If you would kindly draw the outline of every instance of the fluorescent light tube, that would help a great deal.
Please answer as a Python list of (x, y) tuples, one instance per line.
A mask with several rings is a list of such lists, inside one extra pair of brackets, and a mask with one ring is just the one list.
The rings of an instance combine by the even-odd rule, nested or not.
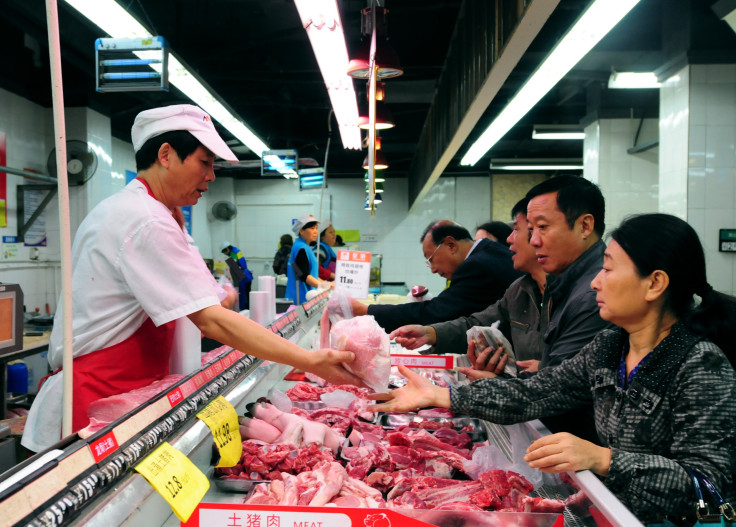
[[(213, 93), (182, 64), (172, 52), (169, 59), (169, 82), (175, 86), (244, 144), (255, 154), (261, 157), (264, 150), (269, 150), (268, 146), (237, 117), (230, 112), (220, 101), (220, 97)], [(111, 37), (116, 38), (140, 38), (151, 36), (151, 33), (114, 0), (66, 0), (66, 2), (77, 10)], [(145, 54), (140, 54), (141, 59), (146, 59)]]
[(580, 159), (570, 158), (561, 158), (557, 159), (541, 158), (536, 159), (532, 158), (526, 159), (514, 158), (502, 159), (504, 158), (491, 159), (490, 170), (526, 171), (569, 170), (583, 170), (583, 164)]
[(515, 96), (470, 148), (461, 161), (461, 165), (472, 166), (496, 144), (530, 109), (594, 47), (640, 0), (595, 0), (554, 48), (544, 61), (530, 77)]
[(582, 140), (586, 137), (584, 131), (575, 125), (535, 125), (533, 128), (532, 139), (539, 140)]
[(361, 133), (357, 127), (359, 116), (357, 102), (352, 79), (346, 73), (349, 61), (339, 10), (335, 0), (294, 0), (303, 25), (306, 30), (326, 86), (339, 128), (344, 149), (361, 150)]
[(614, 71), (609, 78), (608, 87), (610, 89), (633, 89), (658, 88), (660, 84), (656, 76), (653, 72), (618, 72)]

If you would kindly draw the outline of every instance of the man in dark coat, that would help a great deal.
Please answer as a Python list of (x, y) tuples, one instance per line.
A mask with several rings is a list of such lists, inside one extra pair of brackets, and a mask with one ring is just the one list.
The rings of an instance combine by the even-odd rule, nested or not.
[(426, 263), (433, 272), (451, 281), (449, 287), (430, 300), (396, 305), (373, 305), (367, 306), (356, 300), (352, 302), (354, 315), (373, 315), (378, 323), (388, 332), (403, 325), (412, 324), (425, 325), (450, 320), (479, 311), (501, 298), (510, 284), (522, 275), (514, 269), (510, 251), (502, 244), (485, 239), (475, 242), (467, 230), (449, 219), (430, 223), (420, 238)]

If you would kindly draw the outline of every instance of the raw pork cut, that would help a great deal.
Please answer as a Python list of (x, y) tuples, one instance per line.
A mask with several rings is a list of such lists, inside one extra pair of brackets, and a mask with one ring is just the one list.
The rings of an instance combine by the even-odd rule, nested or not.
[(337, 322), (332, 328), (330, 334), (331, 345), (334, 349), (352, 351), (355, 355), (355, 361), (343, 364), (344, 367), (362, 379), (365, 384), (377, 392), (383, 392), (387, 390), (391, 368), (390, 359), (390, 342), (387, 334), (378, 324), (372, 315), (365, 315)]
[(184, 378), (184, 375), (172, 374), (147, 386), (136, 389), (129, 392), (112, 396), (95, 401), (89, 405), (87, 413), (90, 420), (88, 426), (78, 431), (79, 437), (84, 439), (90, 437), (95, 433), (126, 414), (132, 411)]

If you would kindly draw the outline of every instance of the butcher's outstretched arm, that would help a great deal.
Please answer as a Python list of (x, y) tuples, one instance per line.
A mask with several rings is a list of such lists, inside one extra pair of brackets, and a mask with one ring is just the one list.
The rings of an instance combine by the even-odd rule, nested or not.
[(342, 367), (341, 363), (354, 361), (354, 354), (350, 352), (325, 349), (308, 351), (275, 334), (249, 319), (215, 304), (187, 316), (206, 336), (246, 353), (260, 358), (290, 365), (300, 369), (314, 373), (334, 384), (349, 384), (364, 386), (360, 379)]

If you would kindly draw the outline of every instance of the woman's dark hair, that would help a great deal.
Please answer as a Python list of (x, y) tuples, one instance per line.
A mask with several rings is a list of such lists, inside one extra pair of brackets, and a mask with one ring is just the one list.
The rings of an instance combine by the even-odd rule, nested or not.
[(293, 239), (291, 235), (289, 234), (285, 234), (280, 237), (280, 246), (284, 247), (285, 246), (293, 246)]
[(183, 161), (197, 149), (202, 143), (187, 131), (180, 130), (167, 132), (160, 135), (153, 137), (144, 143), (140, 149), (135, 153), (136, 167), (137, 171), (141, 171), (150, 168), (156, 161), (160, 147), (165, 143), (169, 143), (177, 154), (179, 158)]
[[(733, 337), (733, 329), (736, 322), (736, 299), (716, 291), (708, 284), (704, 251), (696, 232), (688, 223), (677, 217), (667, 214), (656, 213), (638, 215), (627, 218), (611, 235), (633, 262), (640, 276), (646, 277), (656, 270), (663, 270), (670, 277), (664, 308), (669, 310), (693, 332), (708, 338), (721, 348), (733, 365), (736, 358), (736, 343)], [(696, 302), (694, 294), (701, 298), (700, 303)]]
[(499, 221), (493, 221), (482, 224), (476, 227), (476, 231), (480, 229), (484, 230), (495, 237), (498, 243), (500, 243), (508, 247), (507, 239), (512, 232), (512, 228), (506, 223)]
[(307, 223), (300, 228), (300, 231), (304, 229), (309, 229), (318, 224), (318, 222), (312, 221)]

